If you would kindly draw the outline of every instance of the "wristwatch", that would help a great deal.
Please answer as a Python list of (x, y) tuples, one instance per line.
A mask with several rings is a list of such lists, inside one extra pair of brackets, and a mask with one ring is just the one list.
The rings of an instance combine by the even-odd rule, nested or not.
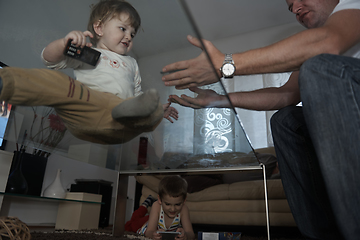
[(224, 78), (233, 78), (235, 71), (236, 68), (235, 67), (234, 62), (232, 58), (232, 54), (225, 54), (225, 58), (222, 67), (221, 66), (220, 70)]

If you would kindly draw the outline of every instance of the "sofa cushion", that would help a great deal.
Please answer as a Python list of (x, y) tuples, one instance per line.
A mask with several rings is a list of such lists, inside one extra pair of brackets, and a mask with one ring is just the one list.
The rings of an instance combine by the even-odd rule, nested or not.
[[(229, 199), (235, 200), (244, 199), (264, 199), (264, 184), (263, 180), (254, 180), (256, 181), (251, 181), (237, 182), (229, 185)], [(268, 199), (286, 199), (282, 184), (280, 179), (268, 179), (267, 181)]]
[(220, 174), (206, 174), (202, 175), (182, 175), (183, 178), (187, 181), (188, 185), (188, 193), (192, 193), (197, 192), (215, 185), (222, 184), (223, 180), (222, 181), (223, 176)]
[[(249, 213), (253, 212), (257, 212), (264, 213), (265, 211), (265, 198), (260, 200), (223, 200), (200, 202), (196, 202), (186, 201), (186, 204), (190, 211), (205, 212), (249, 212)], [(269, 202), (269, 212), (281, 212), (286, 213), (291, 212), (286, 199), (270, 199)]]
[(148, 188), (157, 193), (158, 193), (158, 186), (161, 179), (159, 176), (153, 175), (143, 175), (141, 176), (135, 176), (135, 178), (137, 181), (139, 183), (144, 185)]
[[(260, 200), (264, 199), (264, 184), (263, 180), (257, 180), (253, 181), (248, 181), (238, 182), (230, 184), (220, 184), (213, 186), (207, 188), (197, 192), (192, 193), (188, 193), (187, 197), (188, 201), (200, 202), (203, 201), (226, 200), (250, 200), (254, 199), (256, 200)], [(267, 179), (268, 199), (286, 199), (282, 184), (280, 179)], [(141, 176), (137, 176), (135, 177), (137, 181), (156, 193), (158, 193), (158, 185), (160, 181), (163, 176), (157, 175), (145, 175)]]
[(197, 202), (204, 201), (223, 200), (228, 200), (229, 198), (229, 184), (220, 184), (210, 187), (198, 192), (188, 194), (187, 199), (189, 201)]
[[(193, 202), (187, 200), (186, 203), (190, 211), (190, 216), (192, 224), (217, 224), (240, 225), (266, 225), (265, 218), (265, 204), (264, 199), (260, 200), (221, 200), (215, 201)], [(286, 199), (275, 199), (269, 200), (270, 222), (271, 226), (295, 226), (295, 224)], [(157, 194), (145, 186), (143, 186), (142, 195), (139, 203), (143, 202), (148, 195), (155, 195)]]
[[(218, 224), (225, 225), (250, 226), (266, 226), (266, 220), (265, 213), (261, 213), (259, 212), (255, 213), (239, 212), (199, 212), (195, 211), (190, 213), (190, 219), (193, 224), (201, 224), (220, 225)], [(273, 226), (296, 226), (296, 225), (291, 213), (270, 213), (270, 225)]]

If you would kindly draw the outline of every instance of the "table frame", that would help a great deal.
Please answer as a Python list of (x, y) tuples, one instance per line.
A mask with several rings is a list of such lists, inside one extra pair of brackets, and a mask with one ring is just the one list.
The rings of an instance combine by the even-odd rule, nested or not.
[(270, 226), (269, 211), (268, 200), (267, 185), (265, 165), (261, 163), (257, 166), (235, 167), (228, 168), (208, 169), (170, 169), (153, 171), (149, 170), (139, 171), (119, 171), (118, 180), (118, 185), (116, 193), (116, 200), (114, 216), (113, 231), (113, 236), (123, 236), (125, 231), (125, 226), (127, 195), (129, 176), (149, 174), (167, 175), (174, 174), (208, 174), (217, 173), (215, 174), (224, 173), (237, 171), (254, 170), (262, 170), (263, 174), (264, 190), (264, 196), (266, 216), (266, 223), (268, 240), (270, 240)]

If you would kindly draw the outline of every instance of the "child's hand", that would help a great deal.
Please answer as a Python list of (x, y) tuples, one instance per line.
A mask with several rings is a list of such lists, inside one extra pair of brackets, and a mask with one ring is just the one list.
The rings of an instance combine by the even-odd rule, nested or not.
[(180, 232), (182, 233), (174, 238), (177, 240), (183, 240), (187, 239), (186, 236), (185, 232), (183, 228), (178, 228), (176, 232)]
[[(156, 230), (155, 232), (154, 230), (152, 239), (157, 240), (161, 240), (162, 238), (161, 234), (159, 232), (158, 234)], [(161, 231), (165, 231), (163, 230), (158, 230)]]
[(87, 42), (87, 37), (93, 38), (93, 34), (89, 31), (83, 31), (85, 32), (77, 31), (72, 31), (65, 36), (64, 41), (65, 47), (68, 42), (69, 39), (72, 39), (72, 44), (74, 44), (78, 47), (83, 47), (85, 46), (90, 47), (93, 45), (89, 42)]
[(168, 103), (163, 105), (164, 113), (164, 118), (165, 118), (172, 123), (173, 123), (173, 122), (172, 118), (176, 120), (178, 120), (178, 112), (175, 108), (171, 107), (170, 106), (171, 103), (169, 101)]

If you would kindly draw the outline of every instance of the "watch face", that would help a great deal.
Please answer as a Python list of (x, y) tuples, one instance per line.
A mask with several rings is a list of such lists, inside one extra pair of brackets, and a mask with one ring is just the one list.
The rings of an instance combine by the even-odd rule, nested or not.
[(231, 76), (233, 75), (235, 71), (235, 67), (234, 65), (230, 63), (225, 63), (227, 64), (224, 64), (222, 68), (222, 72), (225, 77)]

